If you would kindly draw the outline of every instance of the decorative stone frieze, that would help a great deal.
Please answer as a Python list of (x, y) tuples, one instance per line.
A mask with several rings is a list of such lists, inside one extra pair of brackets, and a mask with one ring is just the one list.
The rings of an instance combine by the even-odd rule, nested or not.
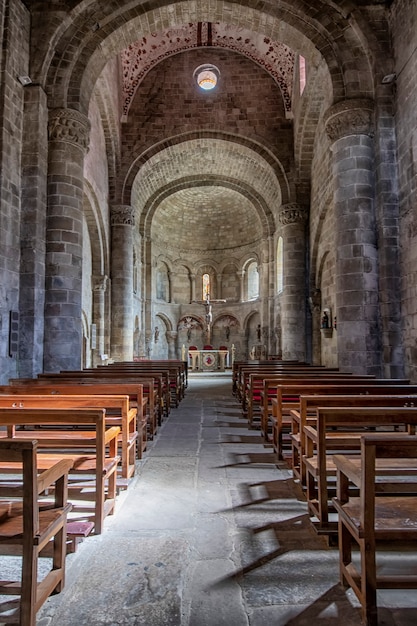
[(111, 225), (127, 225), (134, 226), (135, 224), (134, 207), (127, 205), (116, 205), (111, 207)]
[(332, 142), (347, 136), (360, 134), (364, 135), (373, 136), (374, 132), (374, 104), (372, 100), (366, 99), (353, 99), (339, 102), (329, 108), (324, 117), (325, 127), (327, 135)]
[(290, 203), (282, 207), (278, 218), (280, 224), (284, 226), (299, 223), (303, 223), (307, 221), (308, 214), (306, 209), (295, 203)]
[(91, 124), (87, 117), (78, 111), (71, 109), (52, 109), (49, 114), (49, 120), (48, 129), (50, 141), (61, 141), (70, 143), (79, 147), (87, 151), (89, 144), (89, 137)]

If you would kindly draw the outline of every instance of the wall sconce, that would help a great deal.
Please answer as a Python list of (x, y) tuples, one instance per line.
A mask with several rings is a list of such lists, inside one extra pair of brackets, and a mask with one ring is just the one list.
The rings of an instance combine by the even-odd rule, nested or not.
[(20, 75), (17, 77), (22, 86), (26, 86), (32, 84), (32, 80), (29, 75)]

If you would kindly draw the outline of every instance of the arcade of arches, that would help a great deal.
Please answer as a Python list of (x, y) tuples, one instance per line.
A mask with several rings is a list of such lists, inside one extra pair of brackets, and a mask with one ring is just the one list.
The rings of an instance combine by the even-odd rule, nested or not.
[[(417, 207), (417, 4), (408, 0), (266, 0), (261, 3), (251, 0), (80, 1), (0, 0), (1, 57), (0, 224), (0, 352), (2, 383), (10, 378), (142, 357), (177, 358), (191, 345), (202, 348), (207, 336), (202, 284), (208, 280), (212, 305), (211, 344), (234, 347), (236, 358), (246, 358), (257, 345), (264, 353), (388, 377), (405, 377), (417, 382)], [(208, 89), (198, 86), (199, 68), (204, 70)]]

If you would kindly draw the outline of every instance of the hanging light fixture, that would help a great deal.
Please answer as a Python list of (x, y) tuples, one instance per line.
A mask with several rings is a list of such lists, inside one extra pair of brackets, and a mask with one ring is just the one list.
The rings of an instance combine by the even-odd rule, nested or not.
[(205, 91), (211, 90), (215, 88), (218, 82), (220, 76), (220, 72), (218, 68), (211, 64), (205, 64), (201, 65), (194, 70), (194, 78), (199, 88)]

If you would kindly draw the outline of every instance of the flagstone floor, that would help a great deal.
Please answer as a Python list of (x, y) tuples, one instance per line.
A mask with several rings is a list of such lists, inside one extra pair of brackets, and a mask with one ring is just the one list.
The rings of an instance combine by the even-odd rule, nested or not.
[[(67, 561), (67, 584), (62, 593), (49, 599), (39, 612), (37, 626), (232, 626), (330, 625), (359, 626), (361, 622), (358, 604), (351, 591), (344, 591), (338, 583), (338, 551), (315, 533), (310, 524), (303, 495), (292, 480), (291, 472), (284, 463), (276, 464), (272, 449), (263, 445), (258, 431), (249, 431), (232, 394), (230, 374), (191, 374), (185, 398), (177, 409), (173, 409), (140, 463), (139, 471), (128, 490), (119, 497), (116, 514), (107, 520), (102, 536), (87, 538)], [(399, 592), (381, 596), (379, 615), (381, 626), (408, 626), (416, 623), (417, 614), (415, 592)]]

